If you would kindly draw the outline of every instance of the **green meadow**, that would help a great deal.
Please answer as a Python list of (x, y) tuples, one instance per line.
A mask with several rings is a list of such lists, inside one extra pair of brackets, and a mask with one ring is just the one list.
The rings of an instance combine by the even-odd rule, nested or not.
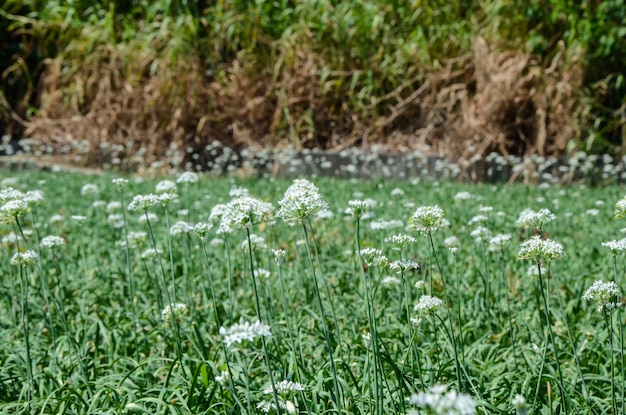
[(598, 187), (546, 185), (472, 185), (441, 181), (353, 181), (322, 178), (307, 181), (236, 179), (189, 175), (153, 178), (4, 171), (0, 193), (0, 413), (7, 414), (340, 414), (622, 414), (625, 403), (622, 293), (626, 284), (624, 254), (623, 189), (616, 186)]

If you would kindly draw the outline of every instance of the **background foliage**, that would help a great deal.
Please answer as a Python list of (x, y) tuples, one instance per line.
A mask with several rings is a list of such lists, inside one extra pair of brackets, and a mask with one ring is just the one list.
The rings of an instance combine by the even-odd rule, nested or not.
[[(578, 149), (622, 155), (625, 135), (626, 103), (625, 98), (626, 8), (623, 0), (587, 1), (548, 0), (434, 1), (311, 0), (152, 1), (66, 1), (4, 0), (0, 14), (0, 128), (11, 137), (31, 136), (57, 148), (85, 139), (95, 150), (103, 142), (123, 147), (120, 157), (140, 151), (149, 162), (168, 156), (168, 148), (198, 153), (214, 139), (232, 148), (284, 147), (337, 149), (378, 145), (392, 150), (421, 149), (465, 158), (494, 151), (504, 154), (561, 154)], [(101, 152), (92, 151), (88, 162), (100, 162)]]

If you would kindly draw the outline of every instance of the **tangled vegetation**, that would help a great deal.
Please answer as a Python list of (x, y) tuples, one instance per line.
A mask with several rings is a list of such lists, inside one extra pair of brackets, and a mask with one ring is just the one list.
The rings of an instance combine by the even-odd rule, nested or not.
[(205, 146), (216, 141), (230, 148), (316, 148), (337, 150), (354, 147), (394, 150), (418, 149), (465, 159), (488, 153), (558, 155), (579, 149), (622, 155), (625, 136), (626, 10), (623, 0), (583, 1), (550, 0), (432, 1), (313, 0), (309, 1), (277, 0), (194, 2), (183, 0), (72, 1), (5, 0), (0, 13), (0, 128), (7, 137), (30, 137), (56, 150), (81, 142), (90, 147), (85, 163), (98, 164), (107, 148), (117, 145), (120, 158), (139, 153), (148, 163), (178, 154), (202, 154)]

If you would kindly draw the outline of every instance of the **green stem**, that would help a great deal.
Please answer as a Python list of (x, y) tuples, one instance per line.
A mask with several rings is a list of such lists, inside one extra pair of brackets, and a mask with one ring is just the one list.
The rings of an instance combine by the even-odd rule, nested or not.
[[(248, 245), (248, 256), (251, 274), (252, 276), (254, 292), (256, 314), (260, 323), (263, 321), (261, 313), (261, 307), (257, 285), (257, 282), (254, 270), (255, 270), (254, 262), (252, 254), (252, 244), (250, 236), (250, 229), (246, 226), (246, 230)], [(261, 336), (262, 343), (265, 361), (266, 363), (272, 389), (273, 393), (274, 402), (276, 406), (276, 410), (279, 415), (282, 412), (279, 404), (278, 395), (275, 387), (275, 383), (271, 367), (269, 355), (266, 342), (264, 336)]]
[(335, 399), (340, 413), (342, 412), (343, 402), (343, 397), (338, 378), (331, 345), (330, 336), (326, 321), (326, 315), (322, 300), (314, 264), (311, 254), (311, 249), (309, 241), (309, 237), (305, 222), (302, 220), (302, 227), (307, 250), (306, 248), (309, 265), (312, 273), (318, 305), (320, 309), (322, 327), (325, 338), (327, 349), (329, 356), (333, 377), (335, 392)]
[(560, 363), (559, 356), (559, 352), (555, 341), (551, 323), (549, 305), (543, 284), (543, 280), (540, 263), (537, 263), (540, 291), (544, 307), (545, 319), (547, 327), (549, 340), (551, 342), (555, 356), (555, 361), (557, 369), (561, 402), (566, 415), (569, 413), (566, 400), (566, 395)]

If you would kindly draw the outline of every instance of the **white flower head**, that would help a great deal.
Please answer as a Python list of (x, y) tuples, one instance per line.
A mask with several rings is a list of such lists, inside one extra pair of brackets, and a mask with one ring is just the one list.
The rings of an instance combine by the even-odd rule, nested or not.
[(470, 236), (473, 238), (476, 243), (481, 243), (487, 241), (491, 236), (491, 231), (487, 228), (483, 226), (479, 226), (470, 232)]
[(123, 178), (115, 178), (111, 180), (113, 184), (120, 189), (124, 188), (129, 182), (127, 179)]
[(602, 242), (601, 246), (609, 248), (613, 256), (616, 256), (626, 251), (626, 238), (622, 238), (624, 239)]
[(443, 305), (443, 301), (439, 298), (428, 295), (422, 295), (415, 306), (415, 311), (421, 314), (432, 314)]
[(348, 207), (345, 212), (358, 219), (362, 217), (367, 210), (368, 206), (367, 202), (363, 200), (350, 200), (348, 203)]
[(421, 232), (428, 232), (436, 230), (442, 225), (444, 217), (444, 212), (439, 206), (435, 205), (436, 206), (419, 206), (409, 220), (409, 223), (413, 225), (415, 229)]
[(57, 246), (61, 246), (64, 245), (65, 241), (62, 237), (49, 235), (41, 239), (40, 244), (41, 247), (48, 248), (53, 248)]
[(97, 185), (89, 183), (88, 183), (84, 185), (83, 185), (80, 192), (81, 196), (94, 196), (99, 194), (99, 190)]
[(397, 234), (384, 239), (384, 242), (390, 244), (392, 249), (401, 251), (417, 241), (417, 239), (412, 236), (405, 234)]
[(273, 249), (272, 251), (273, 253), (275, 262), (278, 267), (282, 266), (284, 264), (286, 257), (286, 251), (283, 249)]
[(277, 216), (282, 218), (285, 222), (300, 220), (310, 218), (318, 212), (323, 210), (327, 210), (328, 206), (327, 202), (323, 200), (318, 188), (312, 183), (305, 179), (296, 179), (286, 191), (283, 198), (278, 202), (279, 208)]
[(36, 251), (28, 250), (23, 252), (18, 252), (13, 255), (10, 261), (12, 265), (21, 266), (26, 266), (35, 264), (39, 257)]
[(145, 195), (138, 195), (134, 196), (132, 200), (127, 207), (130, 212), (145, 212), (151, 208), (158, 205), (160, 202), (160, 197), (155, 194), (147, 194)]
[(616, 219), (620, 219), (626, 216), (626, 197), (625, 195), (622, 199), (617, 202), (616, 203), (616, 207), (614, 212)]
[(518, 255), (518, 259), (530, 259), (539, 263), (543, 261), (549, 261), (553, 259), (558, 258), (564, 255), (564, 253), (562, 245), (554, 241), (547, 239), (546, 240), (542, 239), (538, 236), (533, 236), (532, 238), (522, 243)]
[(24, 197), (24, 193), (18, 190), (11, 187), (7, 187), (7, 188), (0, 189), (0, 204), (4, 203), (10, 200), (21, 199), (25, 198)]
[(180, 303), (175, 303), (166, 306), (162, 311), (161, 315), (164, 325), (168, 325), (171, 321), (173, 319), (177, 321), (181, 321), (182, 317), (188, 314), (188, 309), (186, 304)]
[(372, 248), (365, 248), (360, 251), (360, 255), (364, 263), (368, 266), (382, 266), (386, 265), (388, 261), (387, 257), (383, 255), (382, 251), (380, 249)]
[(258, 321), (251, 323), (244, 321), (242, 317), (239, 323), (236, 323), (229, 328), (221, 327), (219, 330), (220, 335), (224, 338), (224, 342), (228, 348), (229, 347), (234, 344), (241, 344), (247, 341), (252, 342), (256, 339), (262, 336), (267, 337), (271, 336), (270, 326), (264, 324)]
[(408, 259), (404, 259), (397, 260), (390, 263), (390, 268), (397, 271), (399, 273), (407, 271), (415, 271), (420, 269), (420, 265), (416, 262)]
[(191, 231), (201, 238), (206, 238), (208, 235), (213, 226), (213, 224), (209, 223), (201, 222), (195, 224), (191, 227)]
[(176, 193), (178, 189), (177, 190), (177, 186), (175, 182), (170, 180), (163, 180), (156, 184), (155, 191), (157, 193)]
[(522, 211), (516, 223), (517, 226), (521, 228), (528, 228), (543, 229), (544, 225), (556, 219), (556, 217), (548, 208), (544, 208), (537, 211), (530, 209), (526, 209)]
[(435, 385), (427, 392), (422, 392), (412, 395), (409, 399), (409, 403), (416, 406), (424, 411), (425, 413), (437, 415), (471, 415), (475, 414), (475, 410), (476, 404), (471, 396), (452, 390), (448, 390), (445, 386), (439, 385)]
[(20, 218), (24, 216), (32, 210), (31, 206), (26, 200), (22, 199), (12, 199), (14, 200), (9, 200), (0, 206), (0, 222), (9, 223)]
[(498, 234), (490, 239), (489, 241), (489, 245), (488, 250), (491, 251), (500, 251), (510, 242), (512, 238), (510, 234)]
[(271, 204), (260, 200), (250, 196), (243, 196), (232, 200), (226, 205), (220, 221), (219, 229), (227, 233), (230, 229), (245, 228), (250, 228), (254, 225), (261, 223), (267, 222), (273, 218), (273, 208)]
[(584, 300), (591, 301), (597, 301), (598, 305), (597, 310), (599, 313), (610, 314), (616, 310), (621, 304), (619, 300), (620, 296), (620, 290), (616, 283), (612, 281), (608, 282), (597, 280), (585, 292), (582, 297)]
[(193, 172), (184, 172), (177, 178), (176, 182), (178, 183), (182, 183), (189, 184), (196, 183), (199, 179), (199, 177), (197, 173)]
[(289, 396), (295, 392), (302, 391), (305, 389), (303, 385), (298, 382), (294, 382), (289, 380), (285, 380), (275, 383), (274, 388), (272, 388), (271, 385), (264, 389), (263, 393), (267, 395), (268, 394), (272, 394), (275, 390), (278, 395), (285, 396)]

